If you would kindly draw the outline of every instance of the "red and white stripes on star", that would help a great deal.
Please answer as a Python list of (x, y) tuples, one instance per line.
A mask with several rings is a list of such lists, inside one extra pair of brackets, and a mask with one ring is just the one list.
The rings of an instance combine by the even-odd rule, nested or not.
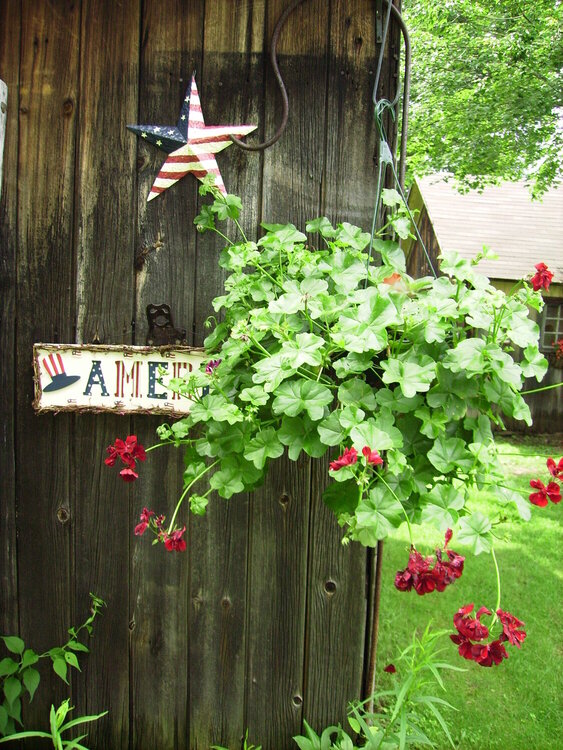
[(230, 135), (239, 136), (244, 136), (255, 130), (257, 126), (247, 125), (206, 126), (204, 120), (195, 78), (192, 77), (189, 107), (187, 143), (178, 149), (170, 153), (155, 180), (148, 197), (149, 202), (180, 179), (190, 172), (198, 179), (203, 180), (207, 174), (215, 175), (215, 185), (223, 194), (227, 192), (216, 160), (215, 154), (231, 145)]

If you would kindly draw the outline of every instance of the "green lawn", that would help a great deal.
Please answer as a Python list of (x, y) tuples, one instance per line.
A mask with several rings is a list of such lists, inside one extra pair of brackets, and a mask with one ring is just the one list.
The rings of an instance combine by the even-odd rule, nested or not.
[[(528, 635), (520, 650), (509, 646), (509, 659), (498, 666), (484, 668), (459, 656), (455, 645), (449, 642), (448, 661), (467, 668), (467, 672), (447, 674), (447, 698), (460, 712), (448, 713), (457, 750), (553, 750), (562, 746), (563, 706), (563, 503), (545, 508), (532, 507), (532, 521), (522, 522), (512, 506), (503, 509), (506, 522), (496, 530), (502, 537), (495, 545), (502, 581), (501, 607), (524, 621)], [(410, 640), (414, 627), (423, 629), (430, 619), (437, 630), (452, 627), (452, 616), (460, 606), (472, 602), (494, 609), (496, 601), (496, 583), (494, 566), (490, 554), (474, 556), (453, 538), (451, 548), (467, 556), (463, 577), (443, 592), (422, 596), (396, 591), (393, 585), (395, 571), (406, 566), (409, 545), (407, 532), (402, 530), (385, 542), (383, 566), (382, 599), (378, 656), (378, 687), (383, 688), (389, 678), (382, 670)], [(546, 458), (550, 455), (557, 459), (563, 454), (561, 439), (514, 438), (500, 440), (503, 466), (510, 484), (529, 491), (529, 478), (539, 477), (547, 484)], [(421, 539), (414, 527), (415, 541), (423, 553), (442, 543), (439, 532)], [(450, 747), (442, 735), (429, 726), (429, 733), (441, 748)], [(479, 509), (487, 513), (487, 505), (482, 503)]]

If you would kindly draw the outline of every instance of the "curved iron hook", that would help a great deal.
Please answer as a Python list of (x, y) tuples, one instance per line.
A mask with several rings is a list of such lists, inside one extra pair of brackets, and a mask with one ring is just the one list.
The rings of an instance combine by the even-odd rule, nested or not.
[[(289, 15), (305, 0), (294, 0), (285, 10), (280, 17), (273, 32), (270, 53), (271, 64), (281, 93), (283, 110), (281, 123), (274, 135), (265, 142), (258, 144), (249, 144), (231, 135), (230, 138), (232, 142), (242, 149), (248, 151), (257, 151), (264, 150), (277, 142), (283, 133), (287, 125), (289, 113), (289, 100), (283, 79), (280, 72), (277, 57), (277, 45), (281, 31)], [(399, 175), (400, 184), (404, 184), (406, 157), (406, 140), (408, 125), (408, 106), (410, 91), (410, 77), (411, 57), (410, 40), (406, 26), (400, 12), (393, 4), (392, 0), (386, 0), (388, 7), (385, 30), (382, 42), (382, 51), (385, 44), (390, 13), (392, 12), (401, 29), (405, 46), (405, 68), (403, 94), (402, 121), (400, 144)], [(382, 65), (382, 55), (381, 55), (376, 76), (373, 92), (374, 105), (378, 103), (376, 97)], [(388, 102), (389, 107), (395, 107), (398, 101), (399, 92), (398, 88), (394, 102)]]
[(287, 125), (289, 113), (289, 102), (286, 88), (278, 66), (277, 53), (277, 45), (280, 33), (288, 17), (304, 0), (295, 0), (292, 4), (286, 8), (280, 17), (277, 23), (272, 36), (270, 55), (271, 62), (280, 91), (282, 99), (283, 112), (281, 123), (276, 132), (271, 138), (260, 144), (248, 144), (231, 135), (230, 138), (232, 142), (244, 150), (251, 151), (257, 151), (264, 150), (277, 142), (283, 133)]

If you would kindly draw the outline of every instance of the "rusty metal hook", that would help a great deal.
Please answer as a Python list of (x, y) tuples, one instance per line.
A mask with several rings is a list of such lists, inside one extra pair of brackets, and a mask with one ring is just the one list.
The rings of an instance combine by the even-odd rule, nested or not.
[(244, 150), (251, 151), (257, 151), (264, 150), (277, 142), (283, 133), (287, 125), (289, 112), (289, 102), (286, 88), (278, 66), (277, 53), (277, 45), (280, 33), (288, 17), (304, 0), (295, 0), (292, 4), (287, 7), (280, 17), (274, 30), (271, 43), (270, 56), (271, 62), (278, 85), (281, 93), (283, 110), (282, 119), (281, 123), (276, 132), (271, 138), (260, 144), (248, 144), (231, 135), (230, 138), (232, 142)]

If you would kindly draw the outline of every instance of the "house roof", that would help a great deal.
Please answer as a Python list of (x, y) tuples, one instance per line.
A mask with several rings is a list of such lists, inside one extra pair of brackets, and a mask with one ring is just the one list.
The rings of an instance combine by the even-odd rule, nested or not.
[(507, 183), (486, 188), (481, 192), (459, 193), (451, 183), (446, 183), (439, 175), (415, 179), (409, 200), (412, 207), (421, 208), (425, 204), (441, 252), (456, 251), (466, 258), (471, 259), (486, 245), (498, 254), (498, 260), (481, 262), (478, 269), (491, 278), (515, 280), (531, 275), (535, 263), (544, 262), (554, 274), (553, 282), (563, 282), (563, 184), (546, 192), (541, 201), (532, 201), (529, 190), (523, 182)]

